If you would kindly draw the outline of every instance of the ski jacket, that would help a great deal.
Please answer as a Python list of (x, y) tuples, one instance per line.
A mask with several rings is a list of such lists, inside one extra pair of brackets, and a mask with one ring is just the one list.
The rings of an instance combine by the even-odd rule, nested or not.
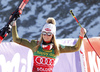
[[(12, 33), (13, 41), (19, 44), (29, 48), (33, 51), (33, 57), (34, 59), (33, 64), (34, 62), (32, 72), (38, 72), (36, 71), (41, 72), (52, 72), (54, 65), (56, 56), (54, 55), (55, 53), (54, 52), (54, 48), (53, 48), (50, 50), (46, 50), (44, 49), (40, 46), (36, 52), (34, 52), (35, 48), (35, 47), (37, 44), (37, 40), (33, 40), (29, 41), (27, 39), (19, 38), (18, 34), (17, 33), (17, 26), (12, 26)], [(82, 42), (82, 38), (80, 36), (77, 42), (74, 46), (64, 46), (60, 44), (59, 45), (59, 52), (62, 53), (75, 52), (79, 50)]]

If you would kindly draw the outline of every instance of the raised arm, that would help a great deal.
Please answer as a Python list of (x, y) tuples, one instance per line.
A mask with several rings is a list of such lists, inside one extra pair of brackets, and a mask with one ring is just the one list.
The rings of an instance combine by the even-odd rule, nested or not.
[(80, 36), (77, 42), (74, 46), (64, 46), (60, 44), (59, 49), (60, 47), (60, 53), (66, 53), (71, 52), (75, 52), (79, 50), (82, 42), (82, 38), (81, 40)]
[(82, 43), (83, 38), (86, 32), (85, 28), (81, 28), (80, 33), (79, 39), (78, 39), (77, 43), (73, 46), (67, 46), (59, 45), (60, 51), (60, 53), (66, 53), (71, 52), (75, 52), (79, 50)]
[(34, 47), (38, 44), (36, 42), (38, 41), (34, 40), (33, 39), (30, 43), (27, 39), (19, 38), (19, 37), (17, 33), (17, 29), (16, 22), (15, 20), (13, 23), (12, 29), (12, 33), (13, 41), (19, 44), (29, 48), (33, 50), (33, 52), (35, 48)]

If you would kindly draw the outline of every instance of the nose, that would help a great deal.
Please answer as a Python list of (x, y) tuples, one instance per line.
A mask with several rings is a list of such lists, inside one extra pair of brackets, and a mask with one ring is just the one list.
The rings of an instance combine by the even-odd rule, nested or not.
[(49, 36), (47, 34), (44, 36)]

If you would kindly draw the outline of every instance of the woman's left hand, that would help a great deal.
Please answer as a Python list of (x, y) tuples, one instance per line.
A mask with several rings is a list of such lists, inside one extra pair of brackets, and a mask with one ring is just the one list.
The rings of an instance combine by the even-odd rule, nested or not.
[(86, 33), (86, 29), (85, 28), (81, 28), (80, 32), (80, 36), (84, 37), (85, 33)]

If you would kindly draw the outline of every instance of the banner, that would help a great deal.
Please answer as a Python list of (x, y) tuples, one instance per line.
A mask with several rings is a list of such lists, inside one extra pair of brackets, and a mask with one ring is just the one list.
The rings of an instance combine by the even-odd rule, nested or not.
[[(61, 56), (58, 56), (56, 60), (57, 60), (57, 64), (56, 62), (53, 72), (82, 72), (81, 67), (81, 63), (79, 53), (79, 51), (75, 52), (69, 53), (63, 53), (59, 55)], [(57, 40), (58, 43), (63, 45), (72, 46), (76, 44), (77, 40), (78, 39), (61, 39)]]
[(88, 39), (85, 39), (83, 40), (84, 46), (81, 47), (80, 54), (81, 64), (82, 68), (82, 72), (100, 72), (100, 60), (98, 56), (97, 56), (95, 52), (96, 51), (100, 57), (100, 37), (95, 37), (97, 38), (89, 38), (89, 40), (95, 50), (95, 51), (92, 49), (92, 48), (87, 40)]
[(32, 59), (33, 56), (32, 51), (25, 47), (17, 44), (13, 42), (4, 42), (6, 43), (1, 43), (0, 46), (0, 72), (31, 72), (32, 67), (32, 63), (33, 57)]
[[(32, 51), (28, 48), (20, 45), (13, 42), (2, 42), (0, 45), (0, 72), (32, 72), (33, 60), (33, 55)], [(81, 64), (80, 60), (79, 51), (77, 52), (69, 53), (65, 53), (59, 54), (61, 55), (57, 57), (55, 62), (55, 66), (54, 67), (53, 72), (81, 72)], [(78, 39), (60, 39), (58, 40), (57, 41), (57, 42), (64, 45), (68, 45), (71, 46), (76, 44), (77, 40)]]

